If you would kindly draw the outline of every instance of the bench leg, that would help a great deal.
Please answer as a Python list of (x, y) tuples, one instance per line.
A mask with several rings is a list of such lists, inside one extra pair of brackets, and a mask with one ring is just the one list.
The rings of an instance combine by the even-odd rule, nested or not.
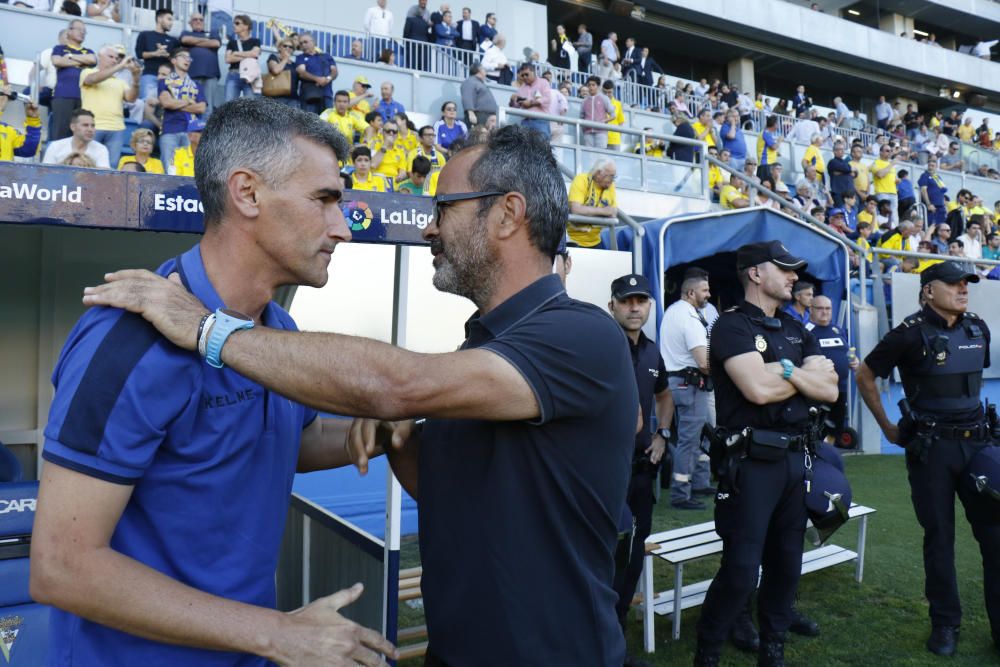
[(672, 623), (673, 630), (672, 635), (674, 640), (680, 639), (681, 613), (681, 606), (683, 595), (683, 564), (675, 564), (674, 591), (674, 609)]
[(644, 650), (648, 653), (653, 653), (655, 649), (654, 622), (655, 618), (654, 609), (654, 597), (655, 595), (653, 581), (653, 557), (648, 554), (644, 557), (644, 563), (642, 575), (642, 588), (643, 600), (642, 604), (643, 620)]
[(862, 582), (864, 568), (868, 515), (861, 517), (859, 522), (858, 537), (858, 554), (856, 564), (855, 578), (858, 583)]

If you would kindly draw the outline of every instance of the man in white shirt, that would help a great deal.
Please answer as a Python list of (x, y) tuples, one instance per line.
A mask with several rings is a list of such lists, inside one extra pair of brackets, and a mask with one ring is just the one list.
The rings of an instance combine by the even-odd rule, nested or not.
[(673, 472), (670, 490), (670, 504), (677, 509), (705, 509), (705, 504), (694, 497), (698, 495), (714, 495), (714, 489), (710, 486), (708, 458), (700, 449), (702, 428), (709, 419), (709, 398), (711, 388), (708, 375), (708, 320), (700, 310), (708, 303), (710, 292), (707, 274), (703, 272), (689, 272), (682, 283), (680, 299), (672, 304), (664, 313), (661, 327), (660, 346), (676, 408), (677, 447), (673, 459)]
[(981, 217), (973, 216), (969, 218), (965, 232), (957, 238), (964, 244), (965, 256), (974, 259), (982, 259), (982, 241), (983, 239)]
[(991, 48), (1000, 42), (1000, 40), (990, 40), (988, 41), (981, 41), (975, 44), (972, 48), (971, 54), (977, 57), (990, 60), (991, 54)]
[(93, 160), (98, 168), (110, 169), (109, 154), (108, 149), (99, 142), (94, 141), (96, 130), (94, 115), (88, 110), (82, 108), (73, 111), (70, 117), (70, 124), (71, 136), (63, 139), (50, 142), (45, 152), (43, 160), (43, 164), (60, 164), (70, 155), (75, 152), (85, 154)]
[(818, 123), (810, 117), (810, 112), (806, 111), (801, 114), (799, 118), (786, 138), (790, 141), (808, 146), (811, 142), (813, 134), (820, 134), (820, 128)]
[(393, 25), (393, 15), (391, 11), (386, 8), (386, 0), (377, 0), (377, 6), (369, 8), (366, 13), (364, 18), (363, 25), (365, 32), (374, 35), (387, 36), (391, 36)]
[(619, 50), (617, 46), (617, 34), (614, 32), (610, 32), (605, 40), (603, 40), (601, 44), (601, 53), (612, 63), (617, 62), (619, 58)]

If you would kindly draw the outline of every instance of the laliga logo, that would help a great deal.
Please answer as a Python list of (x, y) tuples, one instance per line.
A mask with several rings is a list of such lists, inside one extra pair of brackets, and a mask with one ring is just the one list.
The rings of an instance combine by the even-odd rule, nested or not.
[(425, 213), (420, 213), (413, 209), (388, 212), (383, 208), (381, 211), (381, 219), (386, 223), (400, 225), (412, 225), (422, 230), (427, 227), (431, 218), (431, 214)]
[(359, 201), (350, 204), (345, 212), (349, 227), (352, 232), (357, 232), (367, 230), (370, 226), (373, 220), (373, 213), (367, 203)]

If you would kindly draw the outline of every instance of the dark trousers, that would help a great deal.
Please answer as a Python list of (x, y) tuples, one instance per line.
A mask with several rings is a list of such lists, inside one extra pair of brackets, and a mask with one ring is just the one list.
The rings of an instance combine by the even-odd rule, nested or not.
[(427, 649), (429, 650), (425, 653), (425, 657), (423, 667), (449, 667), (448, 664), (434, 654), (432, 653), (431, 649)]
[(623, 627), (641, 575), (645, 553), (645, 540), (650, 535), (653, 509), (655, 500), (653, 488), (654, 476), (653, 472), (639, 472), (632, 475), (628, 489), (627, 502), (634, 518), (635, 526), (631, 542), (631, 553), (623, 569), (618, 567), (615, 576), (615, 589), (619, 596), (616, 609), (620, 621)]
[(720, 488), (715, 510), (716, 530), (723, 541), (722, 563), (708, 591), (698, 625), (698, 640), (716, 644), (725, 641), (744, 604), (757, 586), (759, 568), (763, 566), (758, 597), (758, 619), (762, 636), (781, 637), (792, 622), (792, 608), (800, 575), (806, 518), (803, 452), (786, 452), (784, 460), (772, 462), (745, 459), (740, 463), (737, 481), (739, 494)]
[(924, 531), (923, 552), (925, 575), (925, 593), (930, 605), (929, 614), (933, 625), (960, 625), (962, 612), (957, 583), (954, 558), (955, 494), (959, 497), (982, 555), (986, 609), (994, 632), (1000, 631), (1000, 523), (992, 500), (975, 492), (961, 481), (964, 469), (973, 455), (987, 444), (980, 442), (938, 439), (931, 447), (925, 464), (907, 452), (906, 459), (912, 501), (917, 518)]
[(61, 139), (71, 136), (70, 123), (70, 119), (73, 112), (81, 107), (81, 100), (78, 98), (53, 98), (51, 102), (51, 111), (52, 117), (50, 121), (50, 141)]

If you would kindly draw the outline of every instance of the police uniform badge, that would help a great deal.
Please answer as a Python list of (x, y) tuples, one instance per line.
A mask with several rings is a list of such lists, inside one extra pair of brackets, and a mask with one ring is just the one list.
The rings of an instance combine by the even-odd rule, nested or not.
[(762, 334), (757, 334), (754, 339), (755, 347), (758, 352), (761, 353), (765, 352), (767, 350), (768, 346), (766, 338)]

